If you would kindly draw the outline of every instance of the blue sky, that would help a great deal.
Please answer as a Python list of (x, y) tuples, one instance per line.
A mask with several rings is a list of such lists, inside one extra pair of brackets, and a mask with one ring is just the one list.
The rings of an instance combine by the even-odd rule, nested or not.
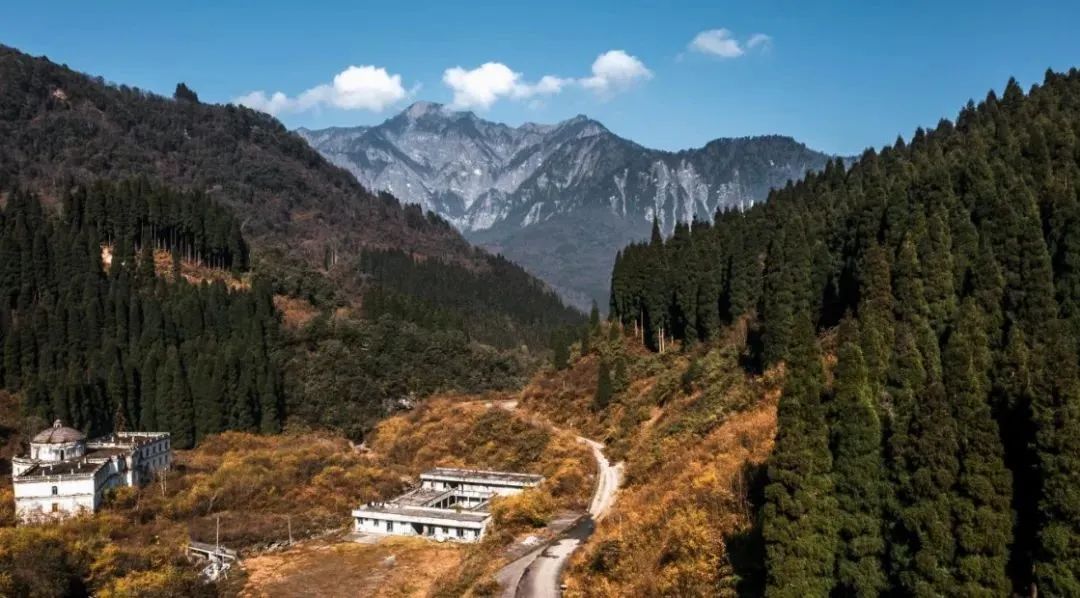
[[(283, 2), (167, 2), (125, 1), (97, 2), (52, 0), (48, 2), (7, 1), (0, 22), (0, 42), (111, 80), (169, 94), (177, 81), (186, 81), (204, 101), (228, 102), (260, 90), (266, 95), (247, 100), (275, 111), (288, 127), (375, 124), (418, 99), (455, 104), (507, 123), (552, 122), (583, 113), (602, 121), (615, 132), (652, 148), (675, 149), (698, 146), (715, 137), (776, 133), (789, 135), (827, 152), (852, 154), (954, 115), (968, 98), (979, 98), (1014, 75), (1025, 87), (1040, 80), (1047, 66), (1059, 70), (1080, 65), (1080, 2), (729, 2), (560, 1), (529, 2)], [(283, 94), (275, 105), (268, 104), (276, 91)]]

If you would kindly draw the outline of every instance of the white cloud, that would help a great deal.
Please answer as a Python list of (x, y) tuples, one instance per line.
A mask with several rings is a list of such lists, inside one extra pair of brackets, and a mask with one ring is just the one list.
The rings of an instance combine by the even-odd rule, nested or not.
[(758, 33), (751, 35), (743, 44), (738, 41), (730, 30), (723, 28), (701, 31), (691, 41), (688, 45), (689, 50), (699, 53), (721, 58), (737, 58), (744, 55), (747, 51), (755, 49), (766, 49), (771, 45), (772, 39), (769, 35)]
[(326, 106), (349, 110), (360, 110), (381, 111), (407, 97), (407, 93), (402, 85), (401, 76), (396, 74), (391, 75), (385, 68), (365, 65), (361, 66), (350, 66), (335, 76), (332, 83), (319, 85), (303, 92), (293, 99), (280, 92), (268, 95), (263, 91), (255, 91), (234, 99), (233, 103), (242, 105), (274, 115), (286, 112), (299, 112)]
[(529, 83), (522, 81), (522, 75), (514, 71), (504, 64), (497, 62), (489, 62), (471, 70), (467, 70), (459, 66), (448, 69), (444, 72), (443, 81), (454, 93), (452, 106), (456, 108), (475, 108), (483, 110), (490, 108), (498, 99), (506, 97), (517, 99), (523, 99), (541, 95), (550, 95), (559, 93), (570, 80), (548, 75), (544, 76), (537, 83)]
[(743, 55), (744, 51), (737, 40), (733, 38), (730, 30), (721, 28), (699, 32), (689, 44), (689, 49), (701, 53), (726, 58), (734, 58)]
[(771, 44), (772, 40), (771, 36), (761, 33), (755, 33), (748, 38), (746, 45), (747, 48), (752, 49), (756, 48), (760, 46), (763, 48), (768, 48)]
[(551, 75), (545, 75), (535, 82), (526, 82), (522, 75), (501, 62), (489, 62), (470, 70), (457, 66), (445, 70), (442, 81), (453, 91), (452, 107), (460, 109), (475, 109), (486, 110), (501, 99), (530, 100), (527, 105), (535, 109), (543, 105), (542, 97), (559, 94), (568, 87), (577, 86), (593, 91), (602, 96), (607, 96), (626, 89), (638, 82), (652, 78), (653, 74), (639, 59), (621, 50), (611, 50), (598, 56), (591, 66), (592, 76), (580, 78), (567, 78)]
[(629, 88), (637, 82), (651, 79), (653, 74), (639, 59), (621, 50), (611, 50), (598, 56), (592, 65), (592, 76), (580, 80), (581, 85), (600, 94), (608, 94)]

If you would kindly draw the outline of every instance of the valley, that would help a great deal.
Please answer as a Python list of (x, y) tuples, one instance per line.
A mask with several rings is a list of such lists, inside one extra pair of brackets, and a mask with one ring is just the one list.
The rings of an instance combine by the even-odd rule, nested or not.
[(1077, 8), (995, 6), (724, 6), (689, 2), (676, 11), (632, 3), (460, 6), (443, 3), (233, 7), (68, 5), (46, 9), (16, 0), (0, 22), (0, 49), (0, 598), (320, 597), (447, 598), (1080, 597), (1080, 82)]

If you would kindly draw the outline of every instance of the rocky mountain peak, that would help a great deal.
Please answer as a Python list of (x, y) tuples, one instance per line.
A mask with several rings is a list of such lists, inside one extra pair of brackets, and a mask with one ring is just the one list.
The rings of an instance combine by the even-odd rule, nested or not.
[(426, 101), (417, 101), (404, 110), (403, 115), (410, 119), (415, 120), (430, 115), (440, 115), (444, 110), (444, 105), (439, 103)]
[(671, 152), (650, 149), (615, 135), (601, 123), (581, 114), (555, 124), (526, 123), (514, 128), (431, 102), (418, 102), (382, 124), (350, 134), (337, 129), (332, 138), (317, 131), (303, 132), (304, 138), (334, 163), (349, 170), (368, 188), (390, 192), (404, 202), (416, 203), (446, 219), (472, 240), (510, 257), (553, 285), (567, 299), (586, 309), (593, 298), (606, 304), (606, 281), (616, 251), (628, 242), (647, 237), (654, 214), (666, 235), (680, 222), (712, 218), (717, 209), (744, 208), (767, 197), (769, 189), (823, 167), (829, 157), (790, 139), (777, 136), (717, 140), (702, 148)]

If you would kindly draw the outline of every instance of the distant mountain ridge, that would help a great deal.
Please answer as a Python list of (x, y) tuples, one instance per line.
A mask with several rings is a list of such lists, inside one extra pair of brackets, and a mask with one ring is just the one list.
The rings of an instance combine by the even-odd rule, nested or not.
[(386, 191), (408, 203), (415, 203), (445, 218), (473, 241), (517, 261), (554, 286), (566, 299), (584, 308), (593, 299), (606, 305), (608, 276), (617, 249), (648, 234), (654, 216), (667, 234), (679, 222), (711, 218), (717, 210), (747, 207), (765, 199), (770, 189), (800, 178), (808, 171), (822, 169), (831, 156), (810, 149), (790, 137), (770, 136), (714, 140), (701, 148), (672, 152), (650, 149), (611, 133), (603, 124), (582, 115), (551, 125), (527, 123), (515, 128), (429, 102), (418, 102), (378, 126), (303, 130), (297, 132), (330, 161), (350, 171), (367, 188)]

